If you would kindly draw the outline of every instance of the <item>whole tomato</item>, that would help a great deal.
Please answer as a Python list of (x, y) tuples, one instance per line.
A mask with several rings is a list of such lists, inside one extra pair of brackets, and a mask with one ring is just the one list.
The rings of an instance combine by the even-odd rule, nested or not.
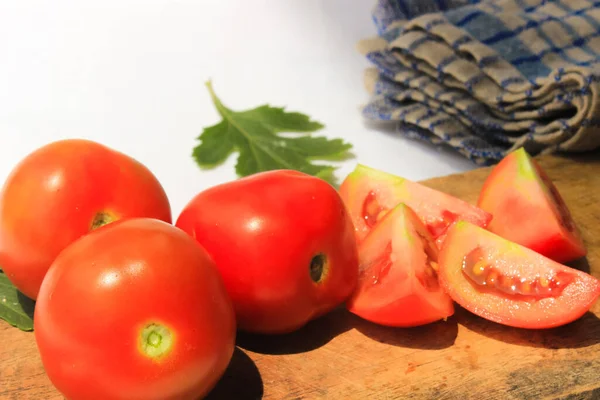
[(286, 333), (296, 330), (311, 320), (328, 312), (345, 301), (356, 285), (358, 274), (358, 258), (352, 223), (343, 202), (335, 189), (324, 180), (295, 171), (275, 170), (256, 174), (210, 188), (197, 195), (184, 209), (175, 224), (194, 237), (208, 252), (216, 263), (234, 304), (238, 327), (242, 330), (259, 333)]
[(214, 263), (203, 249), (190, 237), (170, 224), (155, 219), (142, 218), (119, 221), (94, 231), (71, 244), (56, 258), (43, 282), (38, 298), (34, 318), (34, 333), (44, 367), (52, 383), (69, 400), (110, 400), (117, 399), (136, 400), (197, 399), (211, 390), (224, 372), (233, 354), (235, 338), (235, 317), (232, 305)]
[(11, 172), (0, 193), (0, 266), (14, 285), (29, 298), (36, 299), (42, 281), (50, 265), (59, 253), (76, 239), (98, 227), (120, 218), (135, 217), (151, 217), (171, 223), (171, 207), (162, 186), (148, 168), (129, 156), (92, 141), (79, 139), (70, 139), (50, 143), (30, 153)]

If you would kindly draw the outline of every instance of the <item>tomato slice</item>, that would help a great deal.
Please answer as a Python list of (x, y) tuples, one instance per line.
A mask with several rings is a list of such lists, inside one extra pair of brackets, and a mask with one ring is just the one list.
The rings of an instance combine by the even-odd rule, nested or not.
[(479, 207), (495, 216), (488, 226), (488, 230), (531, 249), (556, 261), (564, 263), (585, 256), (587, 252), (577, 227), (567, 206), (557, 189), (543, 169), (522, 148), (507, 155), (492, 171), (484, 183), (478, 202)]
[(355, 228), (358, 242), (362, 241), (366, 236), (388, 211), (400, 203), (404, 203), (414, 210), (437, 242), (440, 245), (449, 226), (459, 219), (465, 220), (483, 227), (487, 226), (492, 217), (490, 214), (460, 199), (404, 178), (359, 164), (346, 178), (340, 187), (340, 194), (351, 214)]
[(548, 328), (563, 325), (577, 319), (590, 309), (600, 294), (600, 280), (586, 273), (560, 264), (527, 248), (467, 222), (459, 221), (450, 228), (439, 255), (439, 278), (441, 285), (456, 303), (480, 317), (502, 324), (522, 328)]
[(404, 327), (423, 325), (451, 316), (454, 312), (453, 301), (443, 290), (439, 284), (436, 274), (438, 250), (431, 235), (414, 211), (404, 204), (400, 204), (387, 214), (359, 246), (360, 277), (355, 291), (346, 304), (349, 311), (367, 320), (382, 325)]

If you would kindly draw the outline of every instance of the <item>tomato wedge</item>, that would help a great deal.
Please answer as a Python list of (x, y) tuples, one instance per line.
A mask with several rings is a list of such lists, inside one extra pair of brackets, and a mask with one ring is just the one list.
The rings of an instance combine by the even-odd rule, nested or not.
[(550, 328), (566, 324), (577, 319), (590, 309), (600, 294), (600, 281), (587, 273), (562, 265), (523, 246), (510, 241), (468, 222), (459, 221), (450, 228), (439, 255), (439, 278), (441, 285), (452, 298), (456, 302), (469, 311), (488, 320), (510, 326), (524, 328)]
[(400, 203), (405, 203), (417, 214), (437, 242), (439, 246), (443, 240), (446, 231), (451, 224), (460, 219), (469, 221), (485, 228), (493, 216), (490, 214), (460, 199), (404, 178), (359, 164), (346, 178), (340, 187), (340, 194), (350, 212), (355, 228), (358, 242), (362, 241), (366, 236), (388, 211)]
[(424, 325), (450, 316), (455, 312), (452, 300), (442, 289), (438, 282), (436, 270), (438, 251), (433, 238), (414, 211), (404, 204), (400, 204), (387, 214), (359, 246), (360, 275), (358, 285), (346, 305), (349, 311), (369, 321), (386, 326), (405, 327)]
[(586, 250), (576, 225), (566, 204), (555, 186), (542, 168), (522, 148), (509, 154), (496, 165), (484, 183), (478, 202), (479, 207), (495, 216), (488, 226), (488, 230), (531, 249), (558, 262), (568, 262), (586, 255)]

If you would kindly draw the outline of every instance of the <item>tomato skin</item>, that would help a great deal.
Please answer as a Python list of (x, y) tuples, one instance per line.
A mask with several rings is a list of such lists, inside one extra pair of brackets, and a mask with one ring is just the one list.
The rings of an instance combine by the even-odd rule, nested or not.
[[(34, 334), (46, 373), (56, 388), (70, 400), (108, 400), (197, 399), (212, 389), (225, 370), (232, 356), (235, 343), (235, 318), (232, 305), (214, 263), (203, 249), (185, 233), (169, 224), (155, 219), (142, 218), (117, 221), (86, 235), (69, 246), (56, 258), (43, 282), (37, 302), (34, 318)], [(137, 348), (141, 330), (150, 323), (158, 323), (169, 328), (173, 339), (171, 350), (162, 358), (147, 357)]]
[[(543, 329), (560, 326), (571, 322), (579, 318), (592, 307), (600, 295), (600, 280), (586, 273), (560, 264), (527, 248), (467, 222), (459, 221), (450, 228), (439, 255), (439, 279), (446, 292), (460, 305), (474, 314), (494, 322), (518, 328)], [(463, 268), (469, 268), (466, 256), (476, 249), (482, 251), (482, 259), (494, 266), (503, 274), (513, 274), (508, 278), (522, 279), (532, 287), (539, 285), (540, 277), (563, 275), (560, 279), (567, 283), (562, 290), (551, 296), (545, 295), (537, 297), (521, 293), (515, 294), (508, 294), (495, 288), (487, 288), (468, 279)], [(501, 285), (502, 279), (495, 279)]]
[(0, 265), (14, 285), (26, 296), (36, 299), (43, 278), (52, 262), (61, 251), (76, 239), (89, 232), (96, 216), (100, 213), (109, 213), (116, 218), (139, 217), (151, 217), (171, 223), (171, 208), (164, 190), (156, 178), (144, 165), (124, 154), (92, 141), (79, 139), (69, 139), (50, 143), (30, 153), (12, 170), (0, 194)]
[[(258, 333), (275, 334), (291, 332), (340, 305), (351, 293), (356, 283), (358, 274), (358, 257), (352, 224), (344, 205), (336, 190), (324, 180), (296, 171), (276, 170), (256, 174), (213, 187), (200, 193), (189, 202), (177, 220), (176, 225), (195, 238), (209, 253), (216, 262), (235, 307), (238, 326), (241, 330)], [(324, 275), (317, 284), (311, 279), (309, 266), (313, 257), (320, 253), (324, 254), (327, 260)]]
[(483, 185), (478, 201), (478, 206), (494, 215), (487, 229), (509, 240), (516, 242), (560, 263), (568, 262), (585, 256), (587, 252), (581, 236), (568, 208), (555, 186), (540, 166), (522, 148), (509, 154), (494, 167)]

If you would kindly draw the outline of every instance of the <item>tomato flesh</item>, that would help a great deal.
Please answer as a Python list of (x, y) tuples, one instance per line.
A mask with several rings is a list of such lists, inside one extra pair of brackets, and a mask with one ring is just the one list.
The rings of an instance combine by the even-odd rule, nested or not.
[(185, 233), (160, 220), (140, 218), (118, 221), (97, 230), (71, 244), (55, 260), (42, 284), (35, 310), (34, 333), (45, 371), (56, 388), (68, 399), (106, 400), (145, 399), (197, 399), (207, 394), (222, 376), (232, 356), (235, 343), (235, 319), (232, 305), (214, 263), (203, 249)]
[(560, 264), (527, 248), (465, 221), (460, 221), (451, 227), (439, 255), (439, 278), (443, 289), (461, 306), (479, 316), (498, 323), (521, 328), (548, 328), (562, 325), (576, 320), (590, 309), (600, 294), (600, 280), (586, 273)]
[(260, 173), (212, 187), (198, 194), (186, 205), (175, 225), (196, 239), (209, 253), (216, 263), (233, 300), (239, 329), (248, 332), (275, 334), (292, 332), (343, 303), (353, 291), (358, 277), (358, 253), (351, 220), (338, 192), (324, 180), (295, 171), (276, 170)]
[(100, 226), (121, 218), (148, 217), (171, 223), (171, 208), (166, 194), (161, 184), (148, 168), (129, 156), (92, 141), (79, 139), (69, 139), (50, 143), (30, 153), (14, 168), (5, 183), (0, 194), (0, 265), (14, 285), (26, 296), (36, 299), (42, 281), (49, 267), (58, 254), (72, 242)]
[(340, 187), (339, 191), (352, 216), (358, 242), (362, 241), (373, 228), (389, 210), (401, 203), (408, 205), (420, 218), (439, 245), (441, 245), (448, 227), (459, 219), (466, 220), (483, 227), (487, 226), (492, 217), (490, 214), (458, 198), (403, 178), (359, 164), (346, 178)]
[(492, 171), (486, 180), (480, 194), (477, 206), (495, 215), (488, 226), (488, 230), (531, 249), (558, 262), (564, 263), (585, 256), (587, 252), (577, 227), (568, 208), (556, 187), (540, 166), (521, 148), (505, 157)]
[(418, 217), (407, 205), (400, 204), (386, 214), (359, 246), (360, 277), (357, 288), (346, 304), (349, 311), (369, 321), (383, 325), (401, 327), (409, 327), (427, 324), (451, 316), (454, 312), (453, 302), (439, 285), (436, 272), (438, 251), (432, 236)]

